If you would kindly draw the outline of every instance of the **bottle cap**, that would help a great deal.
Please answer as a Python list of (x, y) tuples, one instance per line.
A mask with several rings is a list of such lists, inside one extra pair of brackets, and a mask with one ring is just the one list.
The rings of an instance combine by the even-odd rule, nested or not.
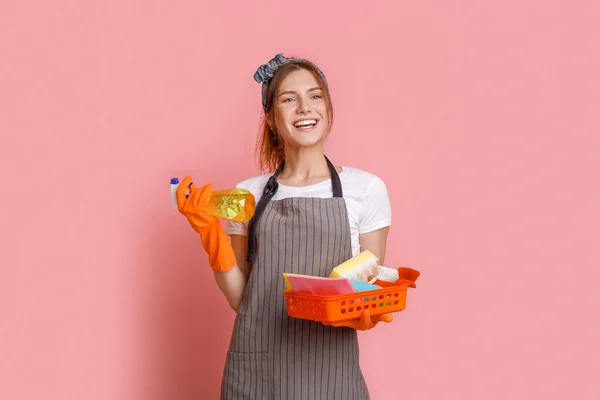
[(171, 178), (170, 184), (172, 185), (174, 184), (178, 184), (179, 182), (178, 178)]

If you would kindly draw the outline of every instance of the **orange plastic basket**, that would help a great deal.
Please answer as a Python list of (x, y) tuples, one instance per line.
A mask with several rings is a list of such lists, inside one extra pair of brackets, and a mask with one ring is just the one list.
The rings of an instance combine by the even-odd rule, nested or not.
[(330, 323), (359, 318), (365, 309), (369, 309), (371, 316), (400, 311), (406, 308), (407, 289), (409, 282), (394, 286), (373, 290), (333, 296), (325, 296), (296, 292), (288, 290), (282, 290), (286, 300), (287, 311), (290, 317)]

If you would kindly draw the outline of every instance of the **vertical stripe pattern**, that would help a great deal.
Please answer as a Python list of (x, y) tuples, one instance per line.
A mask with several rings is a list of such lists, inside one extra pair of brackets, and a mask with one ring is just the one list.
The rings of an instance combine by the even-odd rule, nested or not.
[(358, 361), (358, 344), (356, 330), (331, 327), (321, 323), (288, 317), (283, 294), (284, 282), (282, 273), (286, 272), (327, 277), (334, 267), (352, 257), (350, 229), (345, 201), (342, 197), (326, 198), (289, 198), (269, 202), (257, 226), (257, 248), (256, 257), (236, 318), (224, 372), (221, 399), (226, 400), (343, 400), (367, 400), (369, 395)]

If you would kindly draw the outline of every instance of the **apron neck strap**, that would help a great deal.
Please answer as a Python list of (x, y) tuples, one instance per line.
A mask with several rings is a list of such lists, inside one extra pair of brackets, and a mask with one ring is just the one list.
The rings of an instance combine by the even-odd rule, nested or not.
[[(343, 197), (343, 193), (341, 183), (339, 176), (335, 167), (328, 158), (324, 156), (330, 173), (332, 184), (333, 197)], [(269, 195), (272, 189), (276, 192), (278, 188), (278, 184), (276, 185), (270, 180), (276, 181), (277, 178), (283, 170), (285, 163), (285, 159), (279, 166), (272, 176), (269, 179), (269, 181), (265, 187), (263, 195)]]
[(331, 176), (332, 185), (333, 197), (343, 197), (343, 193), (340, 179), (335, 167), (326, 156), (325, 157)]
[[(257, 247), (256, 226), (267, 205), (278, 191), (279, 183), (278, 185), (277, 178), (283, 170), (285, 163), (285, 159), (269, 179), (263, 191), (263, 194), (255, 209), (255, 213), (249, 222), (248, 229), (248, 242), (247, 261), (254, 262), (255, 252)], [(330, 172), (332, 184), (333, 197), (343, 197), (343, 193), (340, 178), (334, 166), (326, 156), (325, 157)]]

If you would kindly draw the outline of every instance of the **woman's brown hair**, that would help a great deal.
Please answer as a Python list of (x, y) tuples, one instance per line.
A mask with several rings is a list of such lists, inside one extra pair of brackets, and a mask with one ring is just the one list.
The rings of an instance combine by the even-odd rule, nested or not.
[(259, 133), (257, 142), (258, 166), (261, 172), (272, 172), (279, 166), (284, 159), (284, 144), (282, 139), (276, 131), (276, 126), (272, 131), (269, 121), (274, 124), (277, 119), (277, 109), (275, 99), (282, 81), (289, 73), (303, 69), (307, 70), (312, 73), (323, 91), (323, 96), (326, 102), (329, 116), (329, 128), (325, 135), (329, 133), (333, 120), (333, 109), (329, 90), (325, 81), (315, 66), (308, 61), (296, 59), (292, 62), (280, 66), (269, 82), (267, 93), (266, 108)]

